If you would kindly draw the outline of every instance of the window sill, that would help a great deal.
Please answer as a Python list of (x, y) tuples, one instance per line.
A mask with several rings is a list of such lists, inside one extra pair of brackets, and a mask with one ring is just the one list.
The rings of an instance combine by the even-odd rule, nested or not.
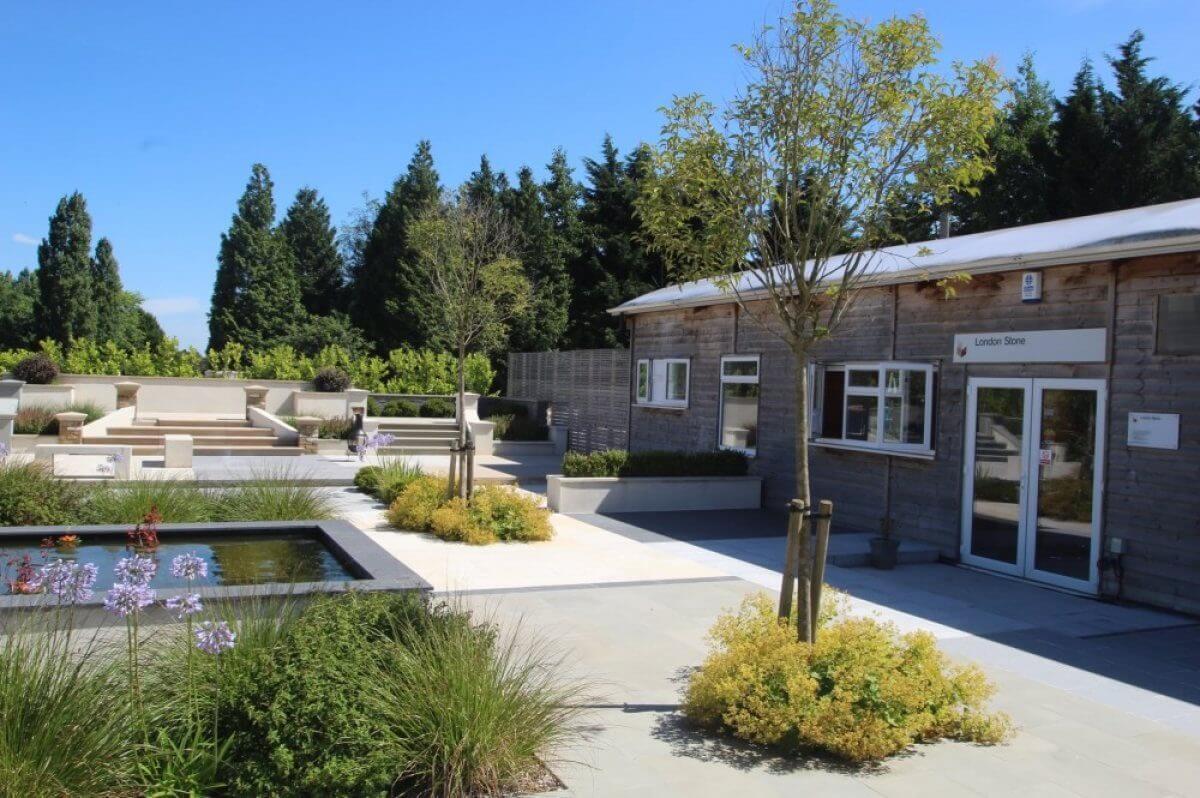
[(633, 406), (643, 408), (665, 410), (684, 411), (688, 409), (687, 403), (666, 403), (644, 402), (638, 402)]
[(936, 455), (936, 450), (905, 450), (882, 448), (877, 446), (858, 444), (851, 442), (822, 439), (812, 439), (809, 444), (818, 448), (876, 454), (912, 459), (932, 461)]

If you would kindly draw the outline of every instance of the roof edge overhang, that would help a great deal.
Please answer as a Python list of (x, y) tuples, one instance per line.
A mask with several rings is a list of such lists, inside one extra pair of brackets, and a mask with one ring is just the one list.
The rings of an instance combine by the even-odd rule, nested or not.
[[(1200, 235), (1185, 235), (1149, 240), (1140, 240), (1117, 246), (1089, 247), (1034, 255), (1028, 257), (1016, 256), (934, 266), (927, 269), (915, 268), (892, 272), (876, 272), (863, 277), (863, 286), (884, 286), (922, 282), (960, 273), (975, 275), (1024, 270), (1041, 269), (1048, 267), (1200, 251)], [(761, 287), (737, 293), (725, 291), (717, 295), (689, 299), (669, 300), (630, 306), (628, 302), (609, 309), (607, 313), (615, 316), (636, 315), (649, 312), (732, 303), (767, 298), (769, 292)]]

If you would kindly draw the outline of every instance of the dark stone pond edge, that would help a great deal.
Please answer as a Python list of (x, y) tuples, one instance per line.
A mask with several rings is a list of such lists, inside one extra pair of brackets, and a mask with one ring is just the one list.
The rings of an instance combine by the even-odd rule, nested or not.
[[(269, 583), (251, 585), (198, 587), (194, 590), (207, 600), (274, 599), (353, 590), (372, 591), (418, 591), (429, 594), (432, 585), (398, 560), (361, 530), (343, 520), (315, 520), (311, 521), (222, 522), (159, 524), (159, 536), (166, 539), (178, 535), (205, 535), (269, 533), (309, 534), (324, 544), (347, 571), (357, 578), (352, 581)], [(6, 540), (13, 538), (42, 538), (72, 533), (84, 538), (97, 535), (126, 535), (130, 525), (75, 525), (71, 526), (42, 526), (0, 527), (0, 551), (4, 548)], [(43, 595), (6, 595), (0, 595), (0, 611), (55, 606), (51, 597)], [(186, 592), (180, 588), (156, 588), (159, 601)], [(103, 591), (98, 591), (93, 601), (79, 603), (78, 607), (98, 607), (103, 605)]]

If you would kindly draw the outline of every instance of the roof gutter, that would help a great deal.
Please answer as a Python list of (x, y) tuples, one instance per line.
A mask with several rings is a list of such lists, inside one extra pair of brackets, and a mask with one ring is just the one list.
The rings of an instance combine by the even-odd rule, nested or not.
[[(863, 276), (864, 285), (881, 286), (921, 282), (963, 272), (972, 275), (1045, 268), (1054, 266), (1188, 252), (1200, 250), (1200, 236), (1191, 235), (1160, 240), (1156, 242), (1139, 242), (1122, 247), (1080, 248), (1028, 257), (1017, 256), (982, 260), (966, 263), (946, 264), (925, 269), (916, 268), (893, 272), (879, 272)], [(731, 303), (739, 300), (732, 292), (722, 292), (715, 295), (690, 299), (668, 300), (629, 307), (623, 304), (606, 310), (610, 315), (619, 316), (674, 309)], [(768, 298), (769, 293), (766, 289), (758, 288), (740, 292), (742, 301)]]

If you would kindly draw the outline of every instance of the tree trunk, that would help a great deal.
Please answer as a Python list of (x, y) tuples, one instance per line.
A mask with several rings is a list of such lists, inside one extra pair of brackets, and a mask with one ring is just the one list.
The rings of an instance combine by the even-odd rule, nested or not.
[[(467, 440), (467, 424), (465, 416), (465, 346), (461, 344), (458, 346), (457, 391), (457, 400), (456, 413), (459, 429), (458, 437), (460, 450), (464, 450)], [(469, 499), (467, 492), (467, 485), (470, 480), (467, 474), (467, 469), (473, 466), (473, 460), (469, 459), (465, 451), (461, 451), (459, 465), (461, 473), (458, 483), (458, 495), (465, 500)]]
[[(794, 354), (795, 407), (795, 498), (803, 502), (806, 514), (812, 510), (810, 486), (808, 440), (810, 419), (809, 406), (808, 349), (797, 349)], [(811, 596), (812, 560), (810, 551), (809, 524), (802, 520), (797, 529), (798, 540), (794, 544), (794, 549), (797, 553), (795, 562), (798, 584), (796, 593), (797, 631), (799, 639), (803, 642), (813, 641)]]

